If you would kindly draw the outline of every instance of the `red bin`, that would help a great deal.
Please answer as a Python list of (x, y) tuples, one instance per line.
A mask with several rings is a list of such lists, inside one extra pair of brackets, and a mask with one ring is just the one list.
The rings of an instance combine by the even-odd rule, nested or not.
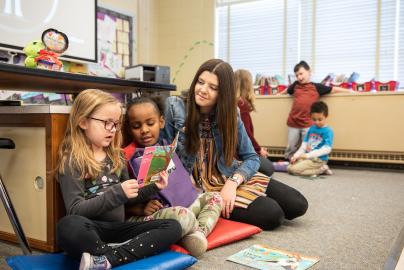
[(372, 83), (370, 80), (369, 82), (361, 83), (352, 82), (352, 88), (354, 91), (367, 92), (371, 91), (372, 89)]
[(385, 83), (379, 82), (381, 81), (376, 81), (375, 83), (375, 87), (376, 91), (396, 91), (394, 90), (398, 89), (398, 81), (390, 81)]
[(331, 86), (342, 87), (340, 88), (350, 89), (351, 87), (351, 83), (347, 82), (343, 82), (341, 83), (331, 83)]

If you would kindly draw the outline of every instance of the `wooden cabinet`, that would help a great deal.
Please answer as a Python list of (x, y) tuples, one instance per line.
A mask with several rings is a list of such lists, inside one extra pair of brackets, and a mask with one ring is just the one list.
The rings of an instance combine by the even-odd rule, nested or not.
[[(28, 240), (30, 246), (41, 250), (50, 251), (56, 251), (55, 234), (55, 225), (58, 219), (64, 215), (64, 208), (59, 188), (54, 179), (54, 170), (56, 163), (58, 145), (63, 136), (69, 114), (45, 113), (26, 114), (22, 113), (0, 113), (0, 137), (12, 138), (16, 145), (16, 149), (7, 150), (1, 148), (0, 159), (0, 171)], [(0, 239), (16, 241), (12, 228), (5, 211), (1, 205), (0, 210)]]

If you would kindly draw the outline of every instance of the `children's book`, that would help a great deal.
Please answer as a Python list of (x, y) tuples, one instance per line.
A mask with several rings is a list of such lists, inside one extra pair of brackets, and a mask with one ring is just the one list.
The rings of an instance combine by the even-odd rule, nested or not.
[(144, 186), (159, 180), (159, 173), (166, 170), (170, 170), (170, 166), (174, 166), (172, 160), (177, 144), (179, 134), (178, 132), (173, 141), (170, 145), (156, 146), (145, 147), (144, 153), (142, 157), (138, 157), (137, 159), (141, 159), (137, 179), (139, 186)]
[(257, 244), (250, 247), (228, 257), (227, 260), (240, 264), (248, 266), (253, 268), (265, 270), (302, 270), (307, 269), (319, 261), (319, 259), (315, 257), (309, 257), (299, 254), (272, 248), (262, 245)]

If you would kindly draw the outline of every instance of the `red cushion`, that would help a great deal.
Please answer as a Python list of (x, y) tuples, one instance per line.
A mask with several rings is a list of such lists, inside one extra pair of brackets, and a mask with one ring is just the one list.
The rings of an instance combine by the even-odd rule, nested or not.
[(207, 238), (208, 242), (208, 250), (240, 240), (249, 237), (262, 231), (262, 229), (253, 225), (242, 223), (221, 218), (220, 217), (215, 227), (211, 233)]
[(174, 244), (170, 246), (170, 250), (173, 251), (185, 254), (188, 254), (186, 255), (190, 254), (187, 250), (180, 246), (176, 244)]
[[(249, 237), (262, 231), (262, 229), (253, 225), (242, 223), (221, 218), (220, 217), (214, 229), (208, 237), (208, 250), (240, 240)], [(185, 254), (189, 254), (189, 252), (181, 246), (175, 244), (170, 246), (170, 250), (178, 252)]]

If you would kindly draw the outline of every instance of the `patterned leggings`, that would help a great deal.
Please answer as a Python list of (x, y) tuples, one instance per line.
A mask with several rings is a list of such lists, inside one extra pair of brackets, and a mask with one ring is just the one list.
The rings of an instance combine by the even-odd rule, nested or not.
[(218, 192), (206, 192), (199, 195), (197, 199), (187, 208), (179, 206), (165, 208), (158, 211), (149, 216), (134, 216), (128, 219), (131, 221), (144, 221), (162, 219), (173, 219), (178, 221), (182, 228), (182, 237), (195, 231), (198, 230), (202, 232), (207, 236), (210, 234), (216, 224), (221, 212), (222, 206), (222, 198)]
[(79, 260), (83, 252), (88, 252), (92, 255), (105, 255), (113, 267), (116, 266), (148, 257), (166, 250), (181, 238), (181, 231), (180, 224), (174, 220), (157, 220), (146, 222), (110, 222), (91, 220), (85, 217), (76, 215), (69, 215), (62, 218), (57, 225), (57, 242), (60, 248), (66, 252), (69, 256)]

